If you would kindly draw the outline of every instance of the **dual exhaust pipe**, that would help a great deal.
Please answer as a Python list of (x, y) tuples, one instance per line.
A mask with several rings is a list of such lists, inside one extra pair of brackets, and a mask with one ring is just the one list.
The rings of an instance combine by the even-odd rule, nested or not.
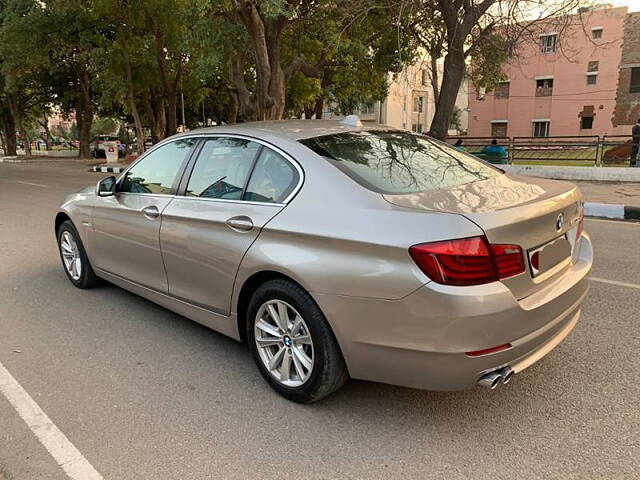
[(477, 385), (493, 390), (501, 384), (507, 384), (511, 379), (514, 373), (514, 371), (508, 366), (504, 367), (504, 368), (488, 373), (484, 375), (478, 380)]

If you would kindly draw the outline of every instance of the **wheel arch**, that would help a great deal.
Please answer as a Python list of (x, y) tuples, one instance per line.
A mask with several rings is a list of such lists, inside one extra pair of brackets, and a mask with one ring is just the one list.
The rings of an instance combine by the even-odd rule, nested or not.
[(62, 224), (63, 223), (68, 220), (72, 222), (73, 223), (70, 217), (66, 212), (62, 211), (61, 211), (56, 214), (54, 226), (54, 232), (57, 236), (59, 228)]
[(239, 293), (236, 307), (237, 317), (237, 325), (238, 331), (241, 341), (246, 341), (246, 317), (248, 306), (252, 296), (260, 286), (269, 281), (278, 279), (285, 280), (295, 283), (304, 289), (304, 287), (288, 275), (272, 270), (265, 270), (254, 273), (244, 281)]

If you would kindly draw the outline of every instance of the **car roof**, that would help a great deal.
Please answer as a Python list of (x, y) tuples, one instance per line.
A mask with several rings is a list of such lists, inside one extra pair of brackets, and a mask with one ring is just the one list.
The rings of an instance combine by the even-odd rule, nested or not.
[(358, 127), (342, 123), (337, 120), (296, 120), (277, 120), (241, 123), (214, 127), (200, 128), (186, 132), (182, 135), (206, 134), (211, 133), (232, 133), (258, 137), (259, 138), (264, 135), (275, 136), (295, 141), (320, 136), (348, 132), (378, 130), (382, 129), (387, 130), (394, 128), (385, 125), (370, 123)]

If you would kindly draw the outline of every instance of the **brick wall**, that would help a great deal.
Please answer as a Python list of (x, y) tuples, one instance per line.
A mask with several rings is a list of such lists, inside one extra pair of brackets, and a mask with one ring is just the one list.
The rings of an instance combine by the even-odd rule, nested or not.
[(612, 119), (613, 126), (624, 125), (634, 125), (640, 116), (640, 93), (630, 93), (629, 91), (631, 76), (631, 68), (636, 67), (640, 67), (640, 12), (628, 14), (625, 20), (623, 37), (622, 54), (619, 72), (616, 96), (616, 102)]

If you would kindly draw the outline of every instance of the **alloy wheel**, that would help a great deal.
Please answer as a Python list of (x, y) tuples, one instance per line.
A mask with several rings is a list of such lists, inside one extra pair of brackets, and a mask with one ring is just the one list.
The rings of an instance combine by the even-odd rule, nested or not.
[(255, 319), (254, 329), (256, 346), (260, 358), (264, 366), (275, 379), (282, 384), (289, 387), (298, 387), (305, 383), (311, 375), (314, 365), (314, 351), (313, 344), (309, 330), (302, 316), (289, 304), (281, 300), (269, 300), (260, 307)]
[(69, 231), (64, 231), (61, 236), (60, 244), (60, 248), (63, 259), (63, 262), (66, 269), (71, 278), (76, 281), (80, 279), (82, 272), (82, 261), (77, 243)]

